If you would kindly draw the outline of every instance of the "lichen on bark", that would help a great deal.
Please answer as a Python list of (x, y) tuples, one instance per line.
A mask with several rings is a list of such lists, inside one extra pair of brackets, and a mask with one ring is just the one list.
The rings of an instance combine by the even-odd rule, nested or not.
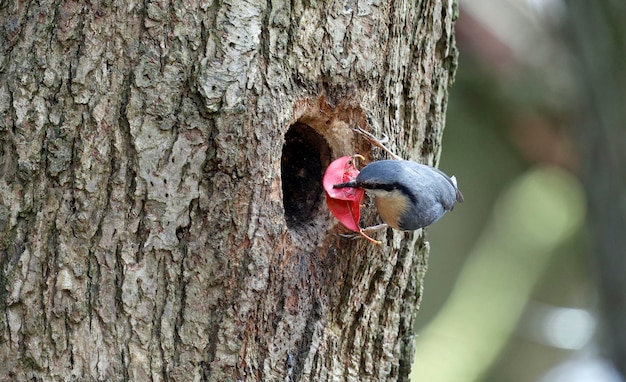
[[(286, 132), (297, 122), (316, 130), (328, 141), (326, 156), (336, 157), (360, 151), (374, 159), (381, 155), (351, 135), (349, 126), (358, 125), (391, 137), (391, 147), (404, 157), (434, 164), (439, 153), (447, 95), (456, 60), (453, 31), (453, 0), (378, 2), (231, 1), (122, 3), (116, 0), (102, 3), (27, 1), (0, 7), (3, 27), (0, 61), (0, 269), (0, 374), (10, 379), (85, 380), (278, 380), (394, 380), (407, 378), (412, 350), (412, 324), (419, 303), (428, 247), (421, 234), (383, 233), (384, 246), (340, 238), (341, 229), (321, 203), (313, 203), (311, 218), (294, 229), (284, 215), (281, 161)], [(365, 224), (377, 219), (371, 211), (364, 214)]]

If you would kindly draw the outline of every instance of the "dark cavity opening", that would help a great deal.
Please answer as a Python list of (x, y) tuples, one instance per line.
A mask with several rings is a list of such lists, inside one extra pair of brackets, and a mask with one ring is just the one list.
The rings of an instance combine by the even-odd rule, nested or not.
[(330, 149), (325, 139), (311, 127), (301, 122), (297, 122), (290, 127), (285, 136), (285, 142), (283, 147), (281, 165), (283, 200), (285, 216), (288, 227), (292, 229), (308, 225), (314, 217), (315, 213), (319, 210), (323, 192), (322, 185), (323, 170), (330, 164)]

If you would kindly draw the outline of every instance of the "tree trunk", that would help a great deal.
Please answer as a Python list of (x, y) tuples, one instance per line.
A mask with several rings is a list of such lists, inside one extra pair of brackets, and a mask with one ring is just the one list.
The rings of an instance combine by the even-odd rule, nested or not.
[[(389, 230), (378, 234), (382, 246), (338, 236), (346, 231), (330, 216), (323, 199), (321, 177), (327, 164), (336, 157), (358, 152), (373, 160), (381, 155), (350, 130), (354, 125), (391, 138), (390, 146), (405, 157), (433, 164), (438, 159), (448, 90), (457, 62), (452, 26), (457, 13), (454, 0), (375, 2), (260, 1), (158, 2), (47, 2), (11, 2), (0, 7), (3, 24), (0, 64), (1, 157), (0, 162), (0, 265), (0, 376), (7, 380), (293, 380), (406, 380), (412, 358), (412, 325), (419, 306), (428, 247), (419, 231), (410, 235)], [(370, 205), (361, 225), (373, 225), (378, 219)]]

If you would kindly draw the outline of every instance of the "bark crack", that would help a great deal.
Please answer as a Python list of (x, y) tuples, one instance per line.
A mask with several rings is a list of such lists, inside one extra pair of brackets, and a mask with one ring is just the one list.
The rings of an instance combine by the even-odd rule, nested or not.
[(178, 274), (178, 282), (180, 297), (179, 299), (180, 307), (174, 320), (174, 325), (173, 342), (174, 350), (173, 359), (177, 365), (180, 361), (180, 356), (182, 343), (182, 339), (180, 334), (184, 321), (184, 317), (187, 301), (187, 286), (189, 282), (185, 278), (185, 265), (188, 254), (188, 249), (186, 241), (189, 227), (183, 228), (179, 228), (179, 239), (181, 255)]
[[(123, 296), (123, 287), (125, 280), (125, 274), (123, 268), (123, 260), (120, 246), (122, 245), (118, 243), (115, 253), (116, 257), (114, 273), (115, 275), (115, 305), (116, 323), (126, 319), (125, 328), (131, 328), (130, 315), (121, 315), (124, 311)], [(127, 358), (130, 357), (130, 349), (129, 345), (131, 340), (131, 335), (120, 336), (119, 325), (117, 329), (116, 328), (118, 340), (121, 340), (119, 353), (123, 371), (123, 381), (129, 381), (130, 377), (128, 367), (130, 360)]]

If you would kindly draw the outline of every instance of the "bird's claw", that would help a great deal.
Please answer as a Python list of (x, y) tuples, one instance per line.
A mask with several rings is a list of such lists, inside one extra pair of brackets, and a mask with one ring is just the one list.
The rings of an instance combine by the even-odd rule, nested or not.
[(386, 152), (394, 159), (399, 160), (403, 159), (397, 155), (385, 146), (382, 144), (388, 142), (389, 139), (387, 135), (383, 135), (383, 139), (379, 139), (369, 132), (365, 130), (358, 126), (351, 128), (356, 132), (360, 134), (366, 138), (372, 145), (380, 148)]
[(384, 223), (368, 227), (361, 229), (362, 232), (370, 233), (379, 231), (388, 228), (388, 224)]
[(354, 159), (358, 159), (364, 162), (366, 161), (366, 158), (363, 156), (359, 154), (354, 154), (353, 153), (352, 158), (354, 162)]
[(378, 240), (372, 238), (367, 234), (388, 228), (388, 225), (384, 223), (379, 225), (363, 228), (359, 232), (351, 234), (339, 234), (339, 236), (346, 238), (352, 239), (356, 239), (362, 237), (373, 243), (379, 245), (383, 243)]

